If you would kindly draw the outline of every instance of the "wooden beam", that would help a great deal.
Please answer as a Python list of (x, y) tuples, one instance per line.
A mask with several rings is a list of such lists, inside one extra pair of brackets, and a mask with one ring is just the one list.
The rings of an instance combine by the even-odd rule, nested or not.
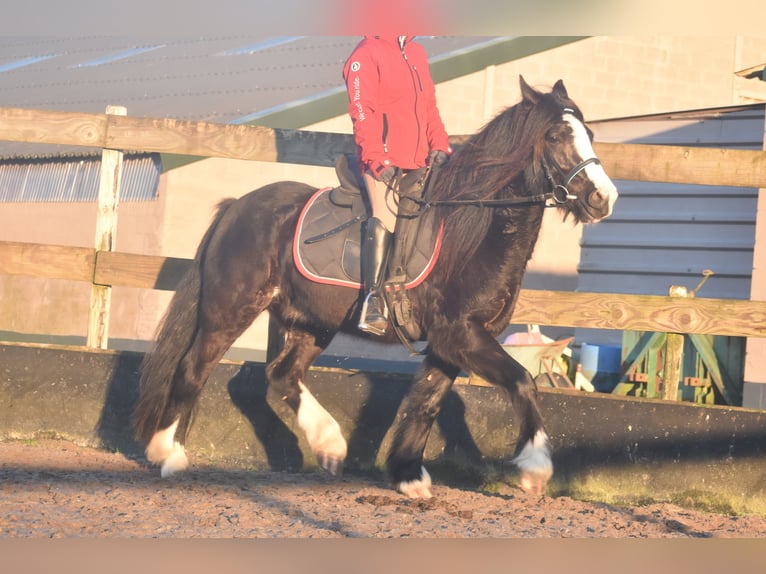
[[(0, 140), (103, 147), (125, 150), (135, 150), (205, 157), (219, 157), (263, 161), (274, 161), (331, 167), (339, 154), (353, 152), (354, 146), (352, 135), (298, 130), (283, 130), (256, 126), (131, 117), (112, 117), (107, 121), (107, 114), (87, 114), (7, 108), (0, 108)], [(596, 142), (594, 147), (606, 170), (613, 179), (761, 188), (766, 188), (766, 151)], [(468, 139), (467, 134), (450, 137), (451, 144), (458, 147)]]
[(679, 333), (691, 333), (739, 336), (766, 337), (766, 301), (729, 300), (698, 298), (673, 298), (666, 296), (522, 290), (511, 321), (518, 324), (535, 324), (558, 326)]
[(110, 122), (106, 139), (107, 145), (115, 149), (139, 149), (146, 151), (178, 154), (205, 157), (215, 157), (324, 166), (333, 166), (339, 154), (354, 152), (355, 146), (352, 135), (297, 130), (275, 129), (259, 126), (222, 124), (162, 119), (124, 117)]
[(145, 151), (208, 157), (219, 157), (265, 161), (277, 161), (277, 153), (274, 130), (258, 126), (222, 124), (176, 120), (133, 117), (115, 118), (110, 124), (106, 139), (107, 146), (116, 149), (135, 149)]
[(19, 275), (90, 282), (94, 276), (95, 259), (95, 249), (87, 248), (0, 241), (0, 274)]
[[(766, 337), (766, 301), (730, 300), (643, 295), (549, 291), (522, 289), (511, 322), (517, 324), (539, 324), (543, 325), (673, 333), (692, 333), (737, 336)], [(103, 285), (114, 285), (165, 290), (174, 290), (183, 275), (193, 263), (188, 259), (100, 251), (97, 256), (94, 249), (74, 247), (41, 245), (0, 241), (0, 273), (85, 281)]]
[(112, 285), (174, 291), (185, 272), (191, 267), (192, 261), (188, 259), (111, 252), (99, 252), (97, 256), (94, 282), (103, 285)]
[(0, 108), (0, 139), (10, 141), (51, 144), (58, 144), (97, 147), (103, 147), (105, 142), (107, 118), (106, 114), (91, 114), (12, 108)]
[(754, 150), (744, 150), (716, 148), (603, 143), (595, 142), (594, 149), (606, 171), (614, 179), (618, 179), (654, 182), (680, 183), (757, 188), (766, 187), (766, 152)]

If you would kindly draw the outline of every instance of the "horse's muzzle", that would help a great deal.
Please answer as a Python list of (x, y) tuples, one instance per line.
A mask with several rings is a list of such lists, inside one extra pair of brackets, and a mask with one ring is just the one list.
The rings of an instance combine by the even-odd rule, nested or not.
[(595, 221), (601, 220), (611, 215), (617, 196), (616, 188), (613, 187), (608, 189), (597, 188), (588, 195), (587, 201), (588, 211)]

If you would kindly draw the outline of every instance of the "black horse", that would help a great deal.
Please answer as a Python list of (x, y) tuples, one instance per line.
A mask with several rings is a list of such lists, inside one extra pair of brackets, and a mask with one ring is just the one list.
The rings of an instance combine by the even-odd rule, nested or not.
[[(414, 329), (427, 344), (424, 360), (404, 401), (387, 460), (387, 470), (396, 489), (411, 497), (431, 497), (431, 482), (422, 460), (429, 431), (456, 376), (462, 371), (473, 373), (507, 390), (521, 423), (513, 462), (520, 468), (522, 488), (541, 493), (553, 472), (549, 444), (537, 400), (537, 390), (530, 374), (503, 350), (496, 337), (508, 326), (526, 266), (536, 243), (546, 205), (554, 205), (580, 222), (596, 222), (610, 214), (618, 193), (592, 152), (592, 134), (585, 126), (581, 112), (559, 80), (549, 93), (538, 92), (520, 78), (522, 101), (500, 113), (456, 151), (429, 183), (428, 221), (443, 229), (441, 253), (429, 276), (408, 293)], [(192, 410), (214, 366), (257, 316), (267, 310), (284, 332), (284, 348), (266, 368), (268, 384), (290, 405), (320, 465), (333, 474), (341, 469), (347, 451), (339, 425), (302, 383), (308, 368), (339, 331), (357, 335), (359, 290), (311, 282), (297, 271), (292, 250), (298, 213), (317, 189), (298, 182), (277, 182), (221, 204), (199, 246), (193, 266), (178, 287), (159, 330), (156, 344), (142, 364), (139, 399), (133, 417), (137, 438), (148, 444), (145, 456), (167, 476), (188, 467), (183, 445), (190, 426)], [(378, 340), (397, 341), (390, 327)]]

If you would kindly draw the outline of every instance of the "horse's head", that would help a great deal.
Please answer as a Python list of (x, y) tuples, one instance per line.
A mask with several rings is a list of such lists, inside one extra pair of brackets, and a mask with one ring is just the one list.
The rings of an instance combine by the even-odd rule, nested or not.
[(534, 106), (546, 106), (549, 119), (543, 140), (535, 155), (539, 158), (539, 164), (555, 203), (562, 209), (573, 214), (578, 221), (588, 223), (596, 222), (610, 215), (618, 195), (616, 187), (605, 172), (593, 150), (592, 143), (592, 132), (586, 127), (580, 110), (569, 97), (562, 81), (558, 80), (549, 94), (544, 94), (532, 88), (520, 77), (523, 100)]

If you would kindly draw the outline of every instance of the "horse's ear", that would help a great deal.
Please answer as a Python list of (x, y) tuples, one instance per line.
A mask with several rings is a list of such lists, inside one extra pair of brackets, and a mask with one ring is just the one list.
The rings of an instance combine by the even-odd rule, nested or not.
[(522, 97), (523, 100), (528, 101), (533, 104), (536, 104), (539, 99), (540, 93), (533, 88), (524, 80), (523, 76), (520, 75), (519, 78)]
[(554, 85), (552, 91), (554, 94), (563, 99), (568, 99), (568, 94), (563, 82), (560, 78)]

